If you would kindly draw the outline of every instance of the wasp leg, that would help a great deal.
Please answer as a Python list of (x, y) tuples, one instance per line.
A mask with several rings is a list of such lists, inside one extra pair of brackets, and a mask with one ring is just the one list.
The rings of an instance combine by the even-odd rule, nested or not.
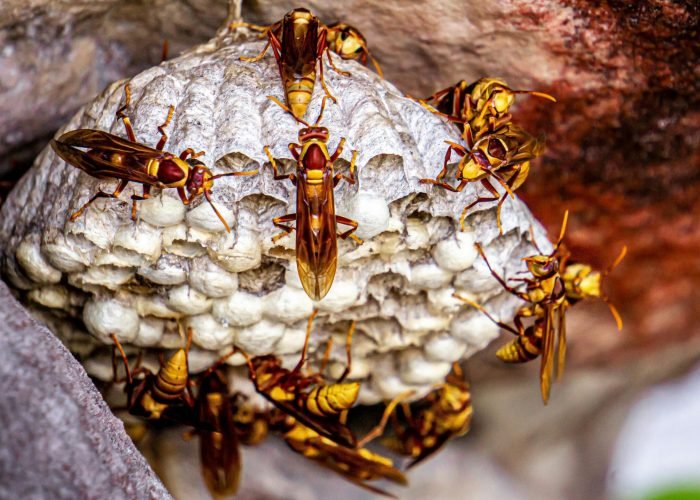
[(272, 237), (272, 241), (275, 242), (281, 238), (291, 233), (296, 229), (294, 227), (287, 225), (287, 223), (296, 221), (296, 213), (290, 213), (273, 219), (274, 226), (279, 228), (284, 231)]
[(170, 105), (166, 119), (163, 124), (157, 127), (161, 137), (159, 141), (156, 146), (156, 150), (162, 151), (164, 147), (168, 137), (165, 131), (165, 127), (167, 127), (171, 120), (174, 112), (174, 106)]
[[(492, 185), (488, 179), (482, 179), (481, 181), (482, 185), (494, 196), (488, 197), (479, 197), (473, 202), (464, 208), (460, 217), (460, 226), (462, 231), (466, 230), (465, 229), (465, 221), (467, 213), (470, 209), (480, 203), (491, 202), (500, 200), (500, 195), (493, 185)], [(500, 219), (498, 216), (498, 210), (497, 213), (497, 223), (501, 236), (503, 233)]]
[(357, 222), (348, 218), (342, 216), (336, 215), (336, 223), (352, 227), (350, 229), (338, 235), (340, 238), (345, 239), (349, 237), (355, 241), (359, 245), (363, 244), (363, 240), (355, 235), (353, 233), (357, 230), (358, 226)]
[(150, 192), (151, 186), (144, 184), (143, 187), (143, 192), (141, 196), (135, 194), (131, 196), (132, 202), (132, 210), (131, 217), (132, 221), (136, 221), (137, 210), (137, 206), (136, 202), (145, 200), (150, 198)]
[(124, 88), (125, 94), (125, 104), (118, 109), (116, 113), (117, 118), (122, 120), (128, 137), (132, 142), (136, 142), (135, 134), (131, 123), (129, 117), (125, 114), (125, 110), (127, 109), (130, 104), (131, 96), (131, 91), (130, 84), (126, 83)]
[(317, 50), (317, 56), (319, 59), (319, 78), (323, 89), (326, 95), (335, 103), (337, 103), (337, 99), (332, 95), (327, 86), (325, 81), (323, 67), (323, 52), (327, 50), (326, 37), (327, 31), (323, 30), (319, 38)]
[(308, 349), (309, 342), (311, 335), (313, 321), (318, 313), (318, 309), (313, 309), (313, 310), (307, 321), (305, 340), (304, 345), (302, 351), (300, 360), (292, 371), (294, 373), (299, 372), (303, 367), (306, 361)]
[[(492, 275), (506, 291), (529, 302), (527, 295), (512, 287), (507, 284), (503, 278), (494, 271), (489, 262), (481, 246), (476, 242), (475, 247), (487, 266), (487, 267)], [(517, 314), (516, 317), (517, 320)]]
[(455, 191), (460, 192), (468, 182), (463, 181), (457, 189), (441, 181), (446, 176), (448, 169), (448, 163), (451, 157), (452, 150), (455, 152), (461, 157), (465, 156), (468, 151), (462, 146), (456, 143), (445, 141), (449, 146), (446, 152), (442, 170), (438, 174), (435, 179), (421, 179), (420, 184), (431, 184), (439, 186), (454, 192)]
[(345, 175), (341, 173), (336, 174), (334, 177), (334, 188), (339, 183), (341, 179), (347, 182), (352, 185), (354, 185), (356, 180), (354, 173), (356, 161), (358, 153), (357, 151), (353, 151), (353, 155), (351, 161), (349, 169), (349, 175)]
[(189, 157), (194, 159), (203, 156), (205, 153), (205, 151), (201, 151), (197, 152), (192, 148), (188, 148), (181, 152), (182, 153), (178, 156), (181, 160), (185, 160)]
[(320, 363), (319, 369), (319, 373), (322, 375), (325, 371), (328, 363), (330, 359), (330, 355), (333, 345), (333, 337), (329, 337), (326, 346), (323, 356)]
[(327, 46), (324, 50), (327, 56), (327, 57), (329, 64), (334, 71), (339, 74), (343, 76), (351, 76), (351, 73), (340, 69), (336, 67), (336, 66), (332, 59), (330, 50)]
[(336, 383), (341, 383), (344, 381), (351, 371), (352, 364), (352, 360), (351, 349), (353, 336), (356, 328), (356, 321), (353, 320), (348, 330), (346, 337), (346, 346), (345, 344), (346, 356), (347, 362), (346, 367)]
[(120, 180), (119, 184), (113, 193), (106, 193), (100, 190), (94, 195), (77, 211), (71, 215), (70, 220), (74, 221), (83, 214), (87, 207), (95, 201), (100, 198), (118, 198), (122, 191), (128, 184), (129, 180)]
[(336, 150), (331, 157), (331, 162), (335, 162), (342, 152), (344, 148), (345, 142), (346, 144), (346, 140), (343, 136), (343, 138), (341, 138), (336, 149)]
[(295, 186), (297, 179), (295, 173), (285, 174), (279, 174), (279, 169), (275, 160), (272, 155), (271, 150), (270, 152), (269, 146), (265, 146), (264, 150), (267, 155), (271, 165), (273, 169), (274, 177), (273, 175), (274, 180), (282, 180), (289, 179)]
[(383, 434), (385, 428), (388, 422), (389, 418), (393, 413), (398, 404), (415, 393), (413, 389), (397, 395), (387, 406), (386, 406), (379, 424), (376, 426), (361, 439), (357, 444), (358, 449), (362, 448), (374, 439)]
[(234, 31), (240, 27), (244, 27), (254, 31), (258, 31), (262, 32), (261, 38), (266, 36), (266, 32), (271, 28), (269, 26), (265, 26), (257, 25), (249, 23), (242, 21), (234, 21), (229, 26), (229, 32)]
[(262, 50), (257, 56), (253, 57), (247, 57), (243, 56), (239, 57), (239, 61), (248, 62), (254, 63), (260, 61), (264, 56), (270, 47), (271, 45), (271, 33), (268, 33), (268, 40), (266, 44)]
[(468, 298), (461, 295), (455, 292), (452, 296), (457, 299), (473, 307), (482, 313), (490, 320), (495, 324), (501, 328), (517, 336), (524, 334), (524, 328), (521, 323), (518, 328), (515, 329), (509, 325), (502, 322), (498, 320), (489, 313), (484, 307)]

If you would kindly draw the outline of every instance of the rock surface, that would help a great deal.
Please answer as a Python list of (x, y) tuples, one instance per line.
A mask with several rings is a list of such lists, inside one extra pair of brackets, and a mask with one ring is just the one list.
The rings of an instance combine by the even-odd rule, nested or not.
[(2, 396), (0, 413), (0, 498), (143, 498), (162, 499), (171, 497), (126, 434), (122, 423), (112, 413), (82, 367), (54, 335), (30, 316), (14, 298), (4, 283), (0, 282), (0, 389)]

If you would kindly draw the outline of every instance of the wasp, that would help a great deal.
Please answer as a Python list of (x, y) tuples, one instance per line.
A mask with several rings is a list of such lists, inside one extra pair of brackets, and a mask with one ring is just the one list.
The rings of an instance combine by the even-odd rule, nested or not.
[[(354, 234), (358, 226), (357, 221), (335, 214), (334, 190), (342, 179), (353, 186), (355, 182), (354, 172), (358, 151), (353, 151), (348, 175), (334, 172), (334, 163), (342, 152), (346, 138), (341, 138), (332, 156), (328, 150), (329, 133), (327, 128), (317, 126), (323, 114), (324, 97), (320, 114), (315, 124), (311, 125), (301, 119), (295, 119), (305, 125), (298, 134), (300, 144), (290, 143), (289, 148), (297, 164), (295, 173), (281, 173), (268, 145), (264, 148), (272, 167), (275, 180), (290, 180), (296, 188), (297, 196), (297, 211), (273, 219), (273, 224), (284, 231), (272, 237), (273, 242), (296, 229), (296, 261), (300, 280), (307, 294), (314, 300), (320, 300), (328, 293), (333, 282), (337, 267), (337, 238), (345, 239), (349, 237), (359, 244), (363, 241)], [(336, 224), (348, 226), (349, 230), (338, 233)], [(270, 98), (285, 110), (290, 110), (276, 99)], [(290, 222), (295, 222), (295, 226), (289, 226)]]
[(286, 101), (295, 117), (300, 118), (304, 116), (312, 95), (316, 79), (317, 65), (319, 74), (319, 79), (326, 96), (336, 103), (336, 98), (332, 95), (325, 82), (323, 71), (323, 55), (326, 54), (328, 62), (332, 69), (342, 75), (350, 77), (350, 73), (337, 69), (329, 53), (334, 50), (342, 59), (360, 59), (365, 65), (368, 56), (381, 75), (381, 68), (369, 52), (364, 36), (356, 29), (345, 24), (337, 23), (327, 27), (307, 9), (297, 8), (287, 13), (282, 20), (269, 26), (258, 26), (241, 22), (231, 24), (231, 30), (241, 25), (262, 32), (267, 38), (267, 42), (262, 51), (253, 58), (241, 57), (242, 61), (253, 62), (260, 61), (271, 46), (277, 63), (285, 92)]
[(124, 112), (130, 106), (131, 92), (129, 84), (125, 85), (125, 104), (118, 109), (116, 116), (123, 122), (128, 140), (103, 131), (90, 129), (81, 129), (70, 131), (51, 141), (52, 148), (64, 161), (99, 179), (118, 179), (119, 183), (111, 194), (100, 190), (94, 195), (77, 211), (71, 215), (70, 220), (74, 221), (98, 198), (118, 198), (130, 181), (142, 184), (143, 190), (141, 195), (132, 195), (132, 220), (136, 220), (136, 201), (150, 198), (150, 188), (168, 189), (175, 188), (183, 204), (188, 205), (201, 195), (205, 197), (226, 229), (230, 231), (229, 226), (212, 202), (211, 193), (215, 179), (228, 176), (245, 176), (258, 174), (256, 170), (213, 175), (208, 167), (196, 158), (203, 155), (204, 151), (196, 152), (191, 148), (186, 149), (178, 156), (163, 150), (168, 138), (165, 129), (172, 118), (175, 108), (170, 106), (165, 122), (157, 127), (161, 137), (154, 149), (137, 141), (130, 119)]
[[(336, 383), (326, 384), (320, 373), (304, 375), (301, 370), (305, 364), (312, 323), (316, 310), (308, 320), (305, 343), (300, 360), (293, 370), (285, 369), (278, 358), (270, 355), (251, 358), (245, 354), (251, 379), (257, 391), (283, 412), (324, 437), (345, 446), (355, 447), (357, 441), (353, 433), (345, 423), (347, 412), (354, 404), (359, 394), (359, 382), (344, 383), (344, 378), (348, 374), (351, 361), (350, 354), (350, 340), (345, 344), (348, 357), (348, 368)], [(347, 338), (351, 339), (356, 324), (352, 323)]]
[(626, 255), (628, 247), (624, 246), (614, 261), (602, 272), (593, 269), (590, 265), (582, 263), (569, 263), (570, 254), (567, 251), (563, 252), (560, 261), (560, 271), (565, 287), (567, 303), (573, 305), (581, 300), (600, 298), (607, 304), (616, 323), (618, 330), (621, 330), (623, 325), (621, 317), (619, 313), (602, 289), (602, 281), (616, 268)]
[[(138, 360), (135, 370), (130, 369), (128, 359), (116, 335), (112, 334), (111, 338), (114, 344), (112, 357), (114, 378), (115, 383), (126, 382), (124, 389), (127, 395), (127, 408), (131, 414), (154, 420), (167, 416), (171, 408), (184, 405), (190, 408), (194, 406), (194, 399), (190, 391), (188, 369), (188, 354), (192, 338), (192, 330), (188, 329), (186, 347), (177, 350), (167, 361), (161, 363), (161, 367), (155, 375), (145, 367), (140, 367)], [(125, 368), (125, 379), (117, 379), (117, 349), (120, 354)]]
[(286, 416), (280, 428), (283, 438), (291, 449), (307, 458), (315, 461), (320, 465), (334, 471), (355, 484), (374, 493), (392, 497), (388, 492), (367, 483), (369, 481), (380, 479), (386, 479), (401, 485), (407, 485), (407, 478), (395, 467), (390, 459), (361, 447), (354, 449), (343, 446), (321, 435), (314, 430), (297, 421), (292, 417)]
[(199, 437), (201, 466), (203, 479), (208, 489), (215, 498), (221, 496), (232, 495), (236, 493), (240, 482), (241, 468), (241, 459), (239, 445), (239, 430), (236, 418), (238, 412), (230, 396), (225, 374), (221, 368), (217, 366), (206, 371), (200, 380), (195, 409), (195, 420), (193, 424)]
[[(530, 161), (540, 155), (544, 149), (544, 142), (542, 137), (536, 139), (519, 126), (508, 124), (495, 133), (481, 137), (475, 142), (468, 136), (467, 141), (468, 147), (447, 140), (448, 147), (442, 169), (434, 179), (420, 179), (421, 184), (431, 184), (453, 192), (460, 192), (470, 183), (479, 181), (491, 196), (481, 196), (463, 209), (460, 219), (460, 226), (464, 231), (466, 215), (471, 208), (480, 203), (497, 201), (497, 222), (501, 235), (503, 231), (500, 216), (502, 206), (508, 196), (514, 197), (513, 192), (524, 183), (529, 173)], [(452, 152), (461, 157), (457, 170), (456, 179), (460, 182), (456, 187), (444, 181)], [(493, 184), (493, 180), (499, 183), (505, 191), (502, 197)]]
[[(559, 249), (565, 234), (569, 211), (565, 211), (558, 239), (551, 254), (545, 254), (538, 248), (533, 236), (532, 241), (539, 254), (524, 257), (530, 277), (522, 278), (512, 278), (511, 281), (521, 281), (525, 286), (525, 290), (521, 291), (511, 286), (493, 270), (481, 246), (476, 244), (476, 248), (493, 276), (505, 290), (526, 302), (516, 313), (513, 320), (515, 328), (505, 328), (518, 336), (516, 340), (501, 351), (501, 359), (510, 362), (523, 362), (531, 359), (541, 352), (540, 385), (543, 402), (547, 403), (549, 399), (555, 356), (555, 343), (556, 341), (557, 377), (561, 376), (564, 368), (566, 352), (566, 332), (565, 313), (568, 306), (564, 282), (560, 274), (559, 257)], [(486, 313), (485, 309), (467, 298), (454, 293), (454, 297), (477, 308), (502, 327), (506, 326)], [(535, 322), (529, 331), (523, 324), (524, 318), (533, 318)], [(555, 325), (555, 315), (559, 316)]]
[(372, 55), (368, 48), (366, 39), (359, 30), (345, 23), (333, 23), (327, 27), (327, 40), (330, 50), (338, 54), (341, 58), (346, 60), (353, 59), (359, 60), (363, 65), (367, 65), (368, 58), (372, 63), (380, 77), (383, 77), (383, 72), (378, 62)]
[(433, 103), (434, 108), (427, 108), (457, 123), (463, 132), (470, 135), (472, 141), (485, 134), (494, 132), (511, 121), (510, 107), (514, 104), (516, 94), (529, 94), (556, 102), (555, 98), (548, 94), (532, 90), (514, 90), (508, 87), (504, 81), (496, 78), (482, 78), (470, 84), (463, 80), (452, 86), (437, 92), (431, 96), (418, 101), (424, 104)]
[(473, 412), (469, 386), (459, 365), (455, 363), (452, 371), (446, 378), (444, 383), (422, 400), (414, 404), (402, 403), (400, 407), (402, 414), (400, 418), (397, 411), (392, 415), (394, 436), (386, 442), (391, 448), (400, 453), (411, 457), (408, 468), (412, 467), (431, 456), (444, 446), (450, 439), (464, 435), (469, 431)]

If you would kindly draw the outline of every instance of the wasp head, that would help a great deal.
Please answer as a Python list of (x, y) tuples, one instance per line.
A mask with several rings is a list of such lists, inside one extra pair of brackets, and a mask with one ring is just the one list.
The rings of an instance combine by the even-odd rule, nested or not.
[(311, 140), (318, 140), (325, 143), (329, 141), (329, 133), (328, 129), (324, 127), (320, 127), (312, 126), (313, 127), (304, 128), (299, 131), (298, 136), (300, 143), (307, 142)]
[(555, 275), (559, 269), (559, 263), (556, 257), (544, 255), (534, 255), (523, 259), (526, 263), (528, 270), (535, 278), (546, 279)]
[(353, 59), (366, 58), (366, 40), (362, 34), (355, 28), (343, 23), (337, 23), (328, 27), (328, 40), (331, 50), (337, 53), (344, 59)]
[(207, 166), (202, 162), (196, 159), (188, 159), (187, 162), (190, 167), (190, 171), (186, 185), (186, 187), (191, 197), (198, 196), (203, 194), (211, 190), (213, 186), (213, 181), (211, 172)]

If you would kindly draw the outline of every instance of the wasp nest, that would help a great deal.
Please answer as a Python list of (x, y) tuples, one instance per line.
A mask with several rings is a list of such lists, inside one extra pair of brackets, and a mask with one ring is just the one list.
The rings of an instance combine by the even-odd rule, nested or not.
[[(540, 227), (519, 199), (508, 200), (502, 210), (503, 235), (499, 236), (494, 208), (478, 204), (466, 221), (466, 231), (459, 231), (458, 217), (480, 188), (473, 184), (457, 194), (419, 184), (421, 178), (434, 177), (444, 161), (447, 140), (459, 141), (458, 131), (361, 65), (332, 56), (337, 66), (352, 73), (350, 78), (326, 69), (327, 82), (338, 103), (328, 103), (321, 124), (330, 130), (329, 148), (332, 152), (342, 136), (348, 141), (336, 168), (342, 171), (348, 167), (353, 150), (358, 150), (357, 185), (340, 184), (336, 192), (336, 212), (359, 221), (358, 234), (365, 242), (339, 241), (338, 271), (329, 295), (315, 304), (303, 290), (295, 268), (294, 234), (273, 242), (273, 217), (295, 211), (295, 190), (289, 181), (274, 181), (263, 147), (267, 144), (288, 172), (295, 167), (287, 145), (296, 141), (300, 126), (267, 96), (284, 97), (277, 67), (270, 53), (258, 63), (241, 62), (238, 57), (256, 55), (262, 47), (260, 40), (236, 42), (227, 35), (142, 73), (130, 80), (133, 96), (129, 110), (139, 142), (153, 146), (159, 139), (157, 126), (163, 122), (171, 104), (176, 106), (165, 150), (178, 154), (188, 147), (207, 152), (200, 159), (218, 173), (260, 168), (259, 176), (218, 178), (213, 190), (213, 201), (232, 229), (229, 234), (204, 199), (186, 208), (170, 189), (138, 204), (138, 219), (132, 222), (129, 195), (141, 189), (133, 182), (118, 200), (99, 200), (73, 223), (68, 218), (101, 186), (111, 190), (117, 181), (99, 181), (66, 164), (47, 147), (3, 207), (1, 233), (4, 276), (71, 349), (82, 354), (90, 373), (110, 379), (108, 335), (114, 332), (123, 344), (152, 349), (182, 346), (177, 322), (194, 328), (191, 371), (201, 371), (234, 344), (252, 355), (276, 354), (289, 365), (297, 362), (304, 341), (306, 320), (317, 307), (309, 355), (318, 361), (329, 337), (335, 338), (328, 369), (332, 377), (345, 368), (344, 337), (351, 320), (357, 320), (351, 378), (364, 381), (359, 402), (367, 404), (389, 399), (411, 388), (423, 396), (450, 371), (451, 363), (476, 353), (498, 335), (498, 329), (482, 314), (451, 297), (454, 292), (472, 296), (502, 318), (512, 317), (518, 300), (504, 293), (475, 251), (474, 243), (481, 243), (496, 269), (510, 276), (524, 268), (520, 258), (535, 252), (528, 237), (531, 224), (542, 248), (550, 248)], [(78, 128), (95, 128), (124, 136), (123, 125), (114, 115), (124, 100), (124, 82), (115, 82), (73, 118), (59, 133)], [(318, 115), (323, 92), (317, 83), (307, 115), (312, 122)], [(244, 361), (238, 354), (228, 361), (237, 366)]]

